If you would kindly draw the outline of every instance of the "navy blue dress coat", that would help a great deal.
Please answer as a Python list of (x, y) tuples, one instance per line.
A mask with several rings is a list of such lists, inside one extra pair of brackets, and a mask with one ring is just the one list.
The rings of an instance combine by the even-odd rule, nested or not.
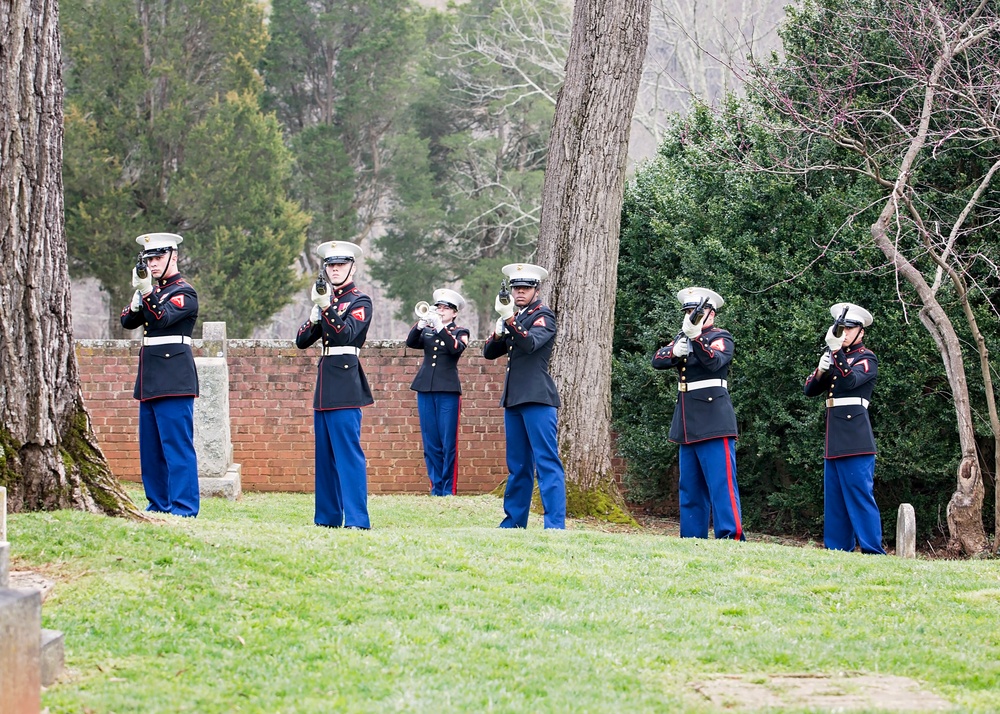
[[(807, 397), (824, 396), (827, 400), (851, 397), (860, 398), (870, 403), (877, 377), (878, 362), (874, 353), (858, 343), (846, 351), (842, 348), (832, 354), (831, 368), (820, 375), (815, 370), (807, 379), (803, 389)], [(833, 458), (877, 453), (867, 406), (860, 404), (833, 406), (827, 405), (825, 458)]]
[(483, 357), (492, 360), (506, 354), (508, 358), (504, 387), (500, 403), (504, 407), (513, 407), (525, 404), (540, 404), (557, 407), (561, 404), (554, 381), (549, 373), (549, 364), (557, 330), (555, 313), (540, 301), (536, 301), (515, 315), (514, 326), (505, 325), (503, 336), (497, 337), (493, 332), (483, 347)]
[(431, 327), (419, 328), (416, 324), (412, 327), (406, 339), (406, 346), (415, 349), (424, 349), (424, 358), (420, 368), (411, 385), (411, 390), (419, 392), (437, 392), (462, 393), (458, 370), (458, 362), (466, 348), (470, 333), (469, 329), (457, 326), (452, 322), (436, 333)]
[[(322, 314), (319, 322), (313, 323), (308, 320), (300, 326), (296, 339), (297, 348), (304, 349), (321, 340), (323, 348), (339, 347), (354, 348), (356, 352), (364, 345), (372, 317), (372, 301), (351, 282), (335, 290), (331, 296), (331, 304)], [(320, 357), (313, 406), (317, 410), (364, 407), (375, 403), (365, 374), (356, 353), (346, 353)]]
[[(715, 438), (730, 437), (737, 438), (738, 432), (734, 410), (728, 389), (722, 386), (713, 386), (691, 391), (679, 391), (668, 437), (672, 443), (689, 444)], [(679, 386), (711, 379), (728, 380), (729, 367), (733, 357), (734, 345), (731, 334), (724, 330), (710, 325), (698, 338), (690, 340), (691, 350), (685, 357), (678, 358), (673, 355), (674, 340), (654, 354), (651, 365), (656, 369), (677, 369)]]
[[(156, 281), (150, 294), (142, 299), (142, 310), (133, 313), (128, 305), (121, 313), (121, 324), (126, 329), (143, 328), (143, 337), (191, 337), (198, 315), (198, 300), (196, 291), (178, 272), (170, 277)], [(199, 392), (198, 377), (190, 344), (170, 343), (142, 347), (139, 356), (139, 367), (132, 397), (141, 400), (180, 396), (198, 397)]]

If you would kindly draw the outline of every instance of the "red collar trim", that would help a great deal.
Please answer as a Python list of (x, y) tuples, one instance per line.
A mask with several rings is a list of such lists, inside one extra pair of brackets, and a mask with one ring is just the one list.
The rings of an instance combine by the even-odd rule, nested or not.
[(176, 273), (168, 278), (162, 278), (157, 281), (157, 285), (160, 287), (165, 287), (173, 284), (179, 282), (183, 282), (183, 277), (181, 273)]
[(339, 288), (336, 288), (334, 293), (335, 297), (340, 297), (348, 293), (352, 293), (357, 291), (357, 289), (352, 281), (344, 285)]

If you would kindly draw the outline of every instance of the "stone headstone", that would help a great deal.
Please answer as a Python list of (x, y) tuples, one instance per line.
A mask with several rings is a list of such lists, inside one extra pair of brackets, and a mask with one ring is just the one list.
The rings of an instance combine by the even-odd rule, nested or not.
[(202, 330), (202, 349), (204, 356), (212, 358), (221, 358), (225, 359), (227, 356), (227, 335), (225, 322), (204, 322)]
[(39, 714), (41, 702), (41, 596), (37, 591), (6, 589), (0, 589), (0, 714)]
[(5, 541), (0, 541), (0, 588), (5, 588), (9, 587), (9, 544)]
[(63, 671), (65, 666), (65, 642), (63, 633), (55, 630), (42, 629), (40, 644), (40, 675), (41, 685), (45, 687), (51, 686)]
[(214, 358), (198, 357), (196, 361), (199, 383), (199, 397), (195, 400), (194, 419), (194, 439), (198, 462), (199, 477), (219, 478), (225, 474), (232, 460), (233, 451), (230, 432), (229, 411), (229, 385), (227, 364), (225, 358)]
[(198, 460), (200, 494), (205, 497), (223, 497), (234, 501), (241, 493), (241, 471), (238, 464), (232, 464), (233, 451), (230, 427), (229, 377), (227, 357), (226, 322), (207, 322), (203, 324), (201, 350), (206, 356), (195, 358), (199, 378), (200, 396), (195, 400), (194, 431), (195, 448)]
[(896, 545), (895, 554), (900, 557), (909, 558), (916, 558), (916, 537), (915, 514), (912, 505), (905, 502), (899, 506), (897, 518), (896, 535)]

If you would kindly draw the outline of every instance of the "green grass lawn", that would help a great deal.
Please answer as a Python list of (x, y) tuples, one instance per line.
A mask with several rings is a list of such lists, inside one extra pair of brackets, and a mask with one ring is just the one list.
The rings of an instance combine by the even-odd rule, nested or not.
[(535, 515), (527, 531), (498, 530), (502, 504), (492, 496), (441, 499), (407, 496), (371, 498), (372, 532), (314, 528), (311, 495), (248, 494), (238, 503), (204, 500), (200, 518), (143, 524), (73, 512), (14, 515), (8, 519), (14, 569), (35, 569), (58, 583), (43, 607), (43, 625), (65, 633), (67, 674), (42, 696), (50, 712), (388, 712), (715, 712), (690, 684), (712, 674), (867, 673), (912, 677), (962, 711), (1000, 711), (1000, 564), (996, 561), (935, 561), (863, 556), (772, 544), (684, 540), (641, 532), (605, 532), (573, 522), (565, 532), (544, 531)]

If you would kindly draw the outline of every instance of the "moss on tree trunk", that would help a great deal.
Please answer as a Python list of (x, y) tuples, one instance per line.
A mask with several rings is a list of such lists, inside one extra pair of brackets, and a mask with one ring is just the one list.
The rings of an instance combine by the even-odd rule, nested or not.
[(616, 483), (610, 479), (603, 479), (593, 488), (585, 489), (576, 483), (567, 482), (567, 515), (573, 517), (592, 517), (611, 523), (634, 525), (638, 524), (627, 509)]
[[(611, 523), (639, 526), (629, 512), (614, 481), (606, 480), (601, 487), (586, 489), (571, 481), (566, 482), (567, 498), (567, 516), (574, 518), (591, 517)], [(537, 482), (533, 489), (531, 510), (539, 515), (544, 513)], [(490, 494), (503, 498), (506, 486), (506, 479), (492, 490)]]

